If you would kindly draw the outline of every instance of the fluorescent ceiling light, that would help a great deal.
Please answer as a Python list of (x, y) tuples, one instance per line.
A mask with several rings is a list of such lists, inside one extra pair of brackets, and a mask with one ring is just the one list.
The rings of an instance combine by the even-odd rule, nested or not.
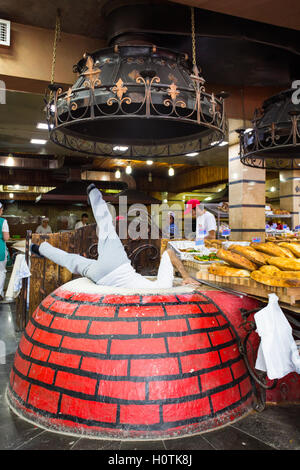
[(41, 122), (37, 124), (37, 128), (40, 129), (44, 130), (48, 130), (48, 124), (46, 123), (41, 123)]
[(120, 151), (124, 152), (128, 150), (128, 147), (126, 146), (114, 146), (113, 149), (115, 151)]
[(199, 155), (199, 152), (193, 152), (186, 154), (186, 156), (193, 157)]
[(31, 139), (30, 143), (40, 145), (45, 145), (47, 141), (48, 140), (42, 139)]
[(226, 141), (222, 141), (224, 142), (219, 143), (219, 146), (223, 146), (228, 145), (228, 142)]

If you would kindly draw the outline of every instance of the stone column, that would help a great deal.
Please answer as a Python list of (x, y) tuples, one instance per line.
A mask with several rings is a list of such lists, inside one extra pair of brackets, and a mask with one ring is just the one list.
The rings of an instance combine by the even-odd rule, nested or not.
[(288, 171), (280, 171), (280, 209), (288, 210), (292, 215), (291, 219), (286, 219), (286, 223), (292, 230), (298, 225), (300, 225), (300, 170), (292, 170)]
[(229, 224), (231, 231), (230, 240), (250, 241), (254, 238), (259, 238), (265, 242), (265, 186), (266, 174), (265, 170), (252, 168), (246, 166), (241, 163), (239, 155), (239, 148), (238, 136), (234, 138), (232, 132), (232, 137), (229, 143), (228, 157), (229, 175)]

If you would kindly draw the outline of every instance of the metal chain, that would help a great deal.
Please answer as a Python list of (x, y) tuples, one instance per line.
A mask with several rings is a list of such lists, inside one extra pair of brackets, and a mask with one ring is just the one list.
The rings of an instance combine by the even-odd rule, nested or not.
[(59, 8), (57, 11), (56, 22), (54, 39), (53, 48), (52, 68), (51, 71), (51, 83), (53, 86), (54, 80), (55, 70), (56, 60), (57, 42), (60, 40), (61, 36), (61, 20), (60, 22), (61, 16)]
[(191, 7), (191, 20), (192, 38), (192, 51), (193, 65), (196, 65), (196, 48), (195, 29), (195, 18), (194, 7)]

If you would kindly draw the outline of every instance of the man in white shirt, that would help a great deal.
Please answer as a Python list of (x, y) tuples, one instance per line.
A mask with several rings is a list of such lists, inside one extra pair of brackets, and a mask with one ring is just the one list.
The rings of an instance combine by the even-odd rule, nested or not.
[(42, 223), (37, 227), (36, 232), (38, 234), (48, 234), (52, 233), (52, 230), (49, 224), (49, 218), (45, 217), (42, 219)]
[(200, 285), (192, 278), (190, 278), (183, 265), (172, 250), (166, 250), (162, 256), (156, 281), (152, 281), (136, 272), (132, 266), (121, 241), (116, 233), (111, 215), (101, 193), (93, 183), (87, 187), (88, 196), (98, 228), (98, 259), (94, 260), (86, 258), (77, 254), (68, 253), (64, 251), (54, 247), (45, 241), (39, 246), (35, 244), (31, 246), (31, 252), (49, 259), (59, 265), (65, 267), (71, 272), (88, 278), (99, 285), (132, 288), (172, 288), (174, 275), (173, 266), (177, 269), (182, 276), (184, 284), (189, 284)]
[(88, 225), (88, 215), (87, 213), (83, 213), (81, 217), (81, 221), (78, 221), (75, 225), (75, 230), (87, 225)]
[(211, 239), (215, 239), (216, 237), (217, 226), (216, 221), (214, 215), (207, 211), (206, 210), (204, 204), (200, 203), (200, 201), (195, 199), (187, 201), (187, 208), (184, 213), (185, 214), (192, 212), (192, 216), (196, 218), (196, 238), (200, 229), (204, 230), (206, 234), (204, 238)]

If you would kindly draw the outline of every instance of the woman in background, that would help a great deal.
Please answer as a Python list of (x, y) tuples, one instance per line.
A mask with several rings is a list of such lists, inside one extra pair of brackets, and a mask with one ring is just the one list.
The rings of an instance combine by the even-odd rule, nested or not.
[(2, 301), (4, 297), (4, 287), (6, 276), (6, 266), (8, 258), (8, 250), (6, 245), (6, 241), (10, 238), (9, 229), (7, 221), (2, 217), (3, 211), (3, 206), (0, 201), (0, 301)]

